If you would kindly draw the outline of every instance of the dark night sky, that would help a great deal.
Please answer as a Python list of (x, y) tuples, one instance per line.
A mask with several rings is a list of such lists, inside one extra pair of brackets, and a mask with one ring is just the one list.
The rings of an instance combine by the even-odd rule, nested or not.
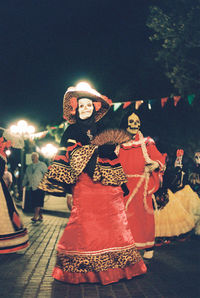
[(0, 116), (0, 126), (6, 127), (12, 122), (21, 118), (28, 119), (35, 124), (42, 125), (60, 123), (62, 119), (62, 100), (64, 92), (70, 85), (74, 85), (80, 80), (89, 80), (98, 91), (116, 101), (132, 100), (138, 98), (150, 99), (157, 97), (168, 96), (169, 85), (165, 79), (160, 68), (153, 61), (153, 46), (148, 39), (149, 31), (145, 24), (148, 13), (148, 5), (157, 1), (141, 0), (126, 0), (122, 1), (108, 0), (70, 0), (7, 0), (0, 3), (0, 18), (1, 22), (0, 31), (0, 99), (1, 103)]

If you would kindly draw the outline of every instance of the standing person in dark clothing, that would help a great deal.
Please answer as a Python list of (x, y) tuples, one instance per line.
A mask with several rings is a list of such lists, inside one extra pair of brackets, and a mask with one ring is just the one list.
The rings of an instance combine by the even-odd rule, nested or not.
[(43, 218), (42, 213), (42, 208), (44, 204), (44, 200), (45, 192), (40, 189), (38, 189), (38, 186), (47, 170), (47, 165), (43, 162), (39, 161), (39, 155), (37, 152), (33, 152), (31, 156), (32, 160), (32, 164), (29, 165), (26, 170), (22, 183), (23, 187), (28, 187), (31, 191), (31, 198), (35, 212), (34, 217), (30, 219), (34, 222), (38, 221), (42, 221)]

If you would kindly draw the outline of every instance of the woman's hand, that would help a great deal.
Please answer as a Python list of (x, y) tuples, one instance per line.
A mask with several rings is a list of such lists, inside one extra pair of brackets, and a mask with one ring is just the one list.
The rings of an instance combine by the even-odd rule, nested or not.
[(66, 198), (67, 196), (67, 205), (69, 210), (71, 211), (72, 210), (73, 202), (73, 198), (72, 194), (67, 194)]

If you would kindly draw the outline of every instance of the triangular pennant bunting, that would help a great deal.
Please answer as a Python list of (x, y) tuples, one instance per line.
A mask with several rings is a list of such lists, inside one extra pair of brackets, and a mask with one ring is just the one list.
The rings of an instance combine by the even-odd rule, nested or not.
[(144, 100), (139, 100), (135, 102), (135, 109), (138, 110), (141, 105), (142, 105), (143, 101)]
[(126, 101), (128, 102), (124, 102), (123, 109), (127, 108), (132, 102), (130, 101)]
[(162, 108), (163, 108), (168, 100), (168, 97), (163, 97), (165, 98), (161, 98), (161, 104)]
[(123, 103), (113, 103), (113, 110), (116, 111), (122, 104)]
[(195, 96), (193, 93), (192, 95), (188, 95), (188, 101), (190, 105), (193, 103)]
[(152, 106), (153, 100), (148, 100), (148, 109), (151, 110), (152, 108)]
[(174, 106), (176, 107), (177, 104), (181, 98), (181, 96), (175, 96), (173, 97), (174, 101)]

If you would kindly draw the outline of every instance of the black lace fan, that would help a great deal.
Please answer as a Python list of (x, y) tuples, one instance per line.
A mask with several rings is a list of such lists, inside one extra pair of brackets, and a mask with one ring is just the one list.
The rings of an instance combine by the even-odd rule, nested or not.
[(115, 129), (109, 129), (102, 132), (94, 138), (91, 142), (93, 144), (99, 146), (106, 144), (114, 144), (118, 145), (129, 141), (131, 140), (131, 135), (127, 132), (125, 130)]

